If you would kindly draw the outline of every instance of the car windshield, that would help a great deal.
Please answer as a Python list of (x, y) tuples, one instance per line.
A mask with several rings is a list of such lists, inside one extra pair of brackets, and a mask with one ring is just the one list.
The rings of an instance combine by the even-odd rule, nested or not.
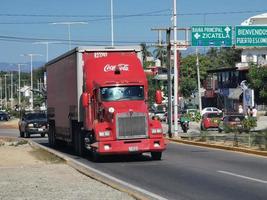
[(25, 115), (25, 119), (27, 120), (42, 119), (46, 119), (46, 114), (44, 113), (29, 113)]
[(207, 116), (209, 118), (220, 118), (224, 115), (221, 113), (208, 113)]
[(119, 86), (117, 87), (104, 87), (100, 89), (100, 92), (102, 101), (112, 101), (129, 100), (143, 100), (144, 98), (144, 87), (142, 86)]

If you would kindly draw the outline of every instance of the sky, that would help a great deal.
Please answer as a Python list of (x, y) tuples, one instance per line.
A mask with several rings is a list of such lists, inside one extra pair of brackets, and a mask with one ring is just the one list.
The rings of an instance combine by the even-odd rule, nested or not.
[[(0, 62), (17, 63), (23, 63), (28, 62), (30, 58), (21, 55), (30, 53), (42, 55), (43, 56), (33, 56), (35, 61), (46, 62), (46, 45), (37, 42), (56, 42), (49, 44), (48, 59), (52, 59), (69, 50), (68, 35), (68, 26), (60, 24), (52, 24), (63, 22), (85, 22), (88, 24), (74, 24), (70, 26), (71, 47), (83, 45), (111, 45), (111, 27), (110, 12), (111, 0), (7, 0), (0, 0)], [(158, 36), (157, 32), (150, 30), (153, 28), (164, 28), (172, 26), (171, 15), (173, 8), (173, 0), (113, 0), (114, 24), (114, 45), (136, 45), (144, 42), (151, 45), (157, 42)], [(177, 25), (181, 28), (188, 28), (193, 25), (239, 25), (249, 17), (267, 12), (266, 0), (177, 0)]]

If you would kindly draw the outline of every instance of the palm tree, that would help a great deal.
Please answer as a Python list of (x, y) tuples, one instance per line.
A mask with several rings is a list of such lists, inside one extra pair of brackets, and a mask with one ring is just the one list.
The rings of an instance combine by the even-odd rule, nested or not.
[(162, 46), (158, 46), (153, 52), (154, 56), (161, 61), (162, 65), (162, 67), (165, 62), (166, 64), (167, 52), (166, 48)]
[(147, 43), (141, 43), (140, 45), (142, 48), (143, 54), (142, 55), (143, 63), (147, 62), (146, 61), (146, 59), (148, 56), (152, 56), (151, 52), (149, 51), (148, 50), (149, 47), (145, 44)]

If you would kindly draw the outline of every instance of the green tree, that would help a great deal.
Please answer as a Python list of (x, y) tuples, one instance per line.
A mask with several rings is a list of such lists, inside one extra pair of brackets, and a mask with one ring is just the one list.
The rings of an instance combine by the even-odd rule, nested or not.
[[(190, 55), (182, 59), (180, 71), (180, 90), (183, 96), (185, 97), (189, 97), (197, 88), (197, 76), (196, 59), (196, 55)], [(211, 62), (207, 57), (203, 55), (199, 55), (199, 57), (200, 79), (202, 83), (206, 78), (207, 74), (207, 69), (211, 67)]]
[(206, 55), (212, 64), (209, 68), (209, 69), (213, 69), (225, 67), (234, 67), (236, 63), (241, 61), (241, 49), (237, 49), (226, 47), (224, 47), (219, 49), (215, 48), (211, 48), (207, 51)]
[(251, 64), (249, 69), (248, 78), (249, 83), (250, 87), (256, 90), (259, 94), (260, 98), (262, 98), (266, 103), (267, 99), (267, 66), (261, 67), (256, 66), (258, 65), (252, 64)]

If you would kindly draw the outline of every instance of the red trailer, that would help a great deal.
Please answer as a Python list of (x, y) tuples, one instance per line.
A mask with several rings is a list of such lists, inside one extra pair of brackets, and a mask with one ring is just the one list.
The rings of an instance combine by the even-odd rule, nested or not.
[(126, 154), (150, 152), (153, 159), (160, 160), (165, 147), (162, 127), (159, 121), (149, 119), (148, 110), (148, 86), (146, 76), (143, 69), (141, 61), (141, 47), (116, 47), (112, 48), (98, 47), (78, 47), (51, 61), (46, 64), (47, 76), (47, 96), (48, 112), (49, 132), (48, 136), (50, 146), (54, 146), (60, 141), (73, 145), (75, 151), (78, 155), (82, 154), (84, 149), (89, 149), (95, 159), (98, 155), (115, 154)]

